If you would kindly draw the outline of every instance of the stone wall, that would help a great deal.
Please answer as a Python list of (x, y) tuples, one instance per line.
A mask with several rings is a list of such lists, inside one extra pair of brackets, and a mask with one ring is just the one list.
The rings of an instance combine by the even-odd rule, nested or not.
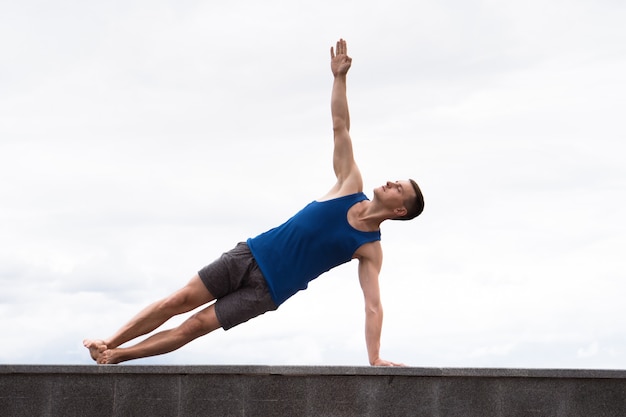
[(271, 416), (343, 416), (524, 417), (626, 417), (626, 371), (414, 368), (241, 366), (52, 366), (0, 365), (0, 417), (30, 416), (143, 417), (176, 416), (184, 417)]

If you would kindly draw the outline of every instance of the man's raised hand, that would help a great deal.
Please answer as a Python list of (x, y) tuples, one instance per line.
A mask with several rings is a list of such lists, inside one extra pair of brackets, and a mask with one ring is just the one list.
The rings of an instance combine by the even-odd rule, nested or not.
[(343, 75), (347, 74), (347, 73), (350, 68), (352, 60), (347, 54), (347, 45), (345, 40), (341, 39), (336, 43), (336, 52), (331, 45), (330, 53), (331, 51), (331, 69), (334, 76)]

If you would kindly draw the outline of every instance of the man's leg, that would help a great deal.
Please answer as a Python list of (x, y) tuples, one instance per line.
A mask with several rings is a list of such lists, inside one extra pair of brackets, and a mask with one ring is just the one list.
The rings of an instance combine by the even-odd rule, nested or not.
[(160, 332), (133, 346), (125, 348), (115, 348), (104, 350), (100, 355), (98, 359), (98, 364), (116, 364), (125, 361), (167, 353), (177, 349), (195, 339), (221, 327), (215, 313), (215, 303), (190, 317), (178, 327)]
[(192, 310), (215, 299), (207, 289), (196, 273), (187, 285), (165, 298), (150, 305), (144, 309), (121, 328), (112, 336), (104, 340), (94, 339), (87, 339), (82, 343), (88, 348), (93, 359), (99, 362), (99, 357), (104, 351), (117, 348), (122, 344), (153, 331), (172, 317)]

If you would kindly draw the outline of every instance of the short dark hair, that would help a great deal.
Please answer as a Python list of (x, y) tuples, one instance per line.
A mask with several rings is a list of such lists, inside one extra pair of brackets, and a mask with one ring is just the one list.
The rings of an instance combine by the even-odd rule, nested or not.
[(424, 199), (421, 191), (417, 183), (413, 179), (409, 179), (409, 183), (410, 182), (415, 192), (416, 196), (415, 198), (411, 198), (406, 200), (404, 204), (406, 209), (407, 209), (407, 213), (403, 216), (392, 219), (395, 220), (410, 220), (420, 215), (424, 208)]

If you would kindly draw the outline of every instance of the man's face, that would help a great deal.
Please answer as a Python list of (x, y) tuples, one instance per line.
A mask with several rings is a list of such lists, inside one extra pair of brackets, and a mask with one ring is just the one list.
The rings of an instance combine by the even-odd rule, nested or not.
[(385, 184), (375, 189), (374, 192), (375, 197), (385, 204), (384, 205), (390, 208), (394, 208), (404, 207), (404, 202), (410, 198), (415, 198), (415, 191), (408, 180), (401, 180), (393, 182), (389, 181)]

